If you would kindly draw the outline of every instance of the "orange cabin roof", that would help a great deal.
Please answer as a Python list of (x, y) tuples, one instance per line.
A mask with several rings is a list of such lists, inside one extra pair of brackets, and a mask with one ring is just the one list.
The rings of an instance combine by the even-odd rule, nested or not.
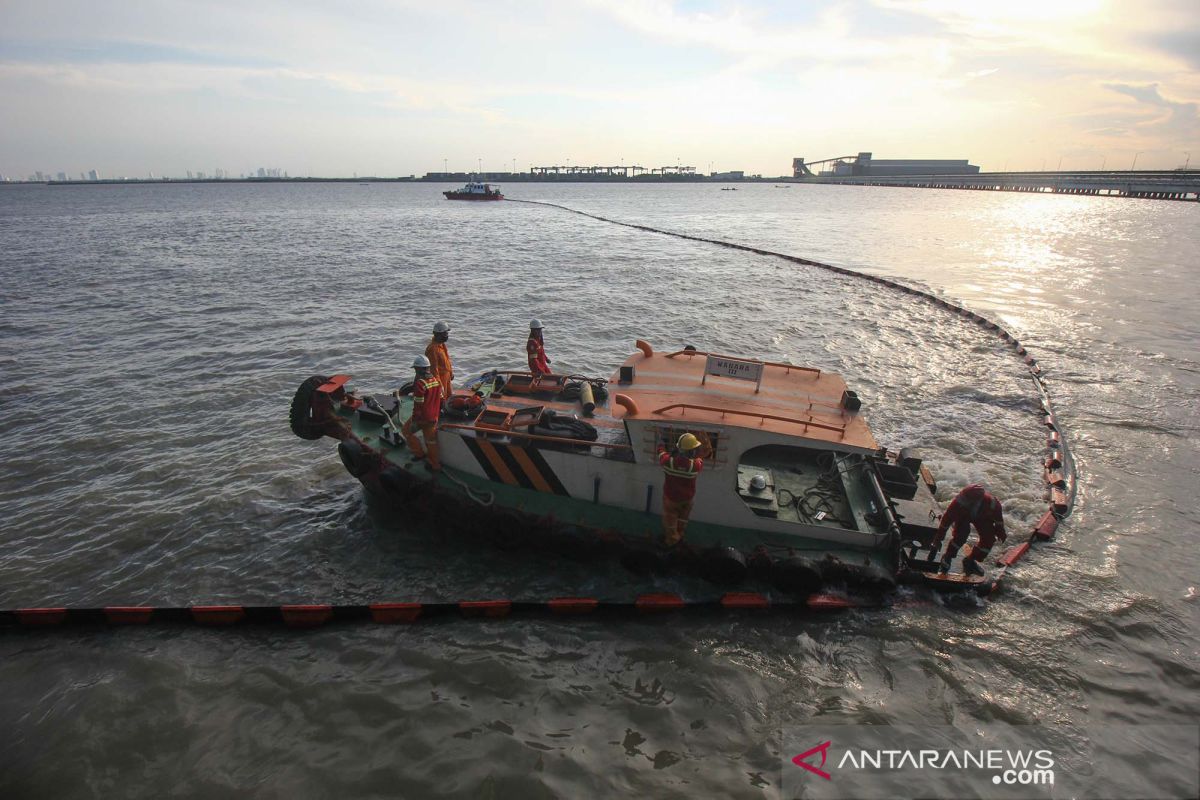
[[(693, 351), (655, 353), (649, 345), (639, 341), (639, 352), (629, 357), (622, 366), (635, 368), (633, 383), (619, 383), (620, 370), (611, 378), (610, 391), (629, 400), (627, 405), (614, 396), (614, 412), (622, 405), (625, 418), (679, 423), (688, 421), (771, 432), (781, 435), (870, 450), (879, 448), (863, 417), (842, 408), (841, 401), (847, 386), (841, 376), (806, 367)], [(763, 366), (761, 386), (752, 380), (705, 374), (709, 356)]]

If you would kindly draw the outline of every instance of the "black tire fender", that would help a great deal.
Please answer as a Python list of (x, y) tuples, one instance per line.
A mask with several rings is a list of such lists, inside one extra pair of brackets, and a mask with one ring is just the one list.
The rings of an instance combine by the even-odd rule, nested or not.
[(748, 569), (745, 556), (738, 550), (732, 547), (724, 546), (717, 546), (706, 551), (702, 557), (700, 567), (702, 577), (711, 583), (721, 586), (731, 586), (741, 583), (747, 577)]
[(303, 382), (294, 394), (289, 411), (289, 421), (291, 429), (296, 436), (306, 440), (313, 440), (320, 439), (324, 434), (324, 424), (314, 421), (312, 417), (312, 400), (317, 388), (328, 382), (329, 378), (322, 376), (312, 376)]
[(783, 592), (803, 597), (807, 596), (819, 590), (824, 582), (820, 571), (810, 559), (799, 557), (788, 557), (776, 561), (772, 564), (771, 573), (771, 581), (773, 586)]
[(636, 548), (627, 551), (621, 555), (620, 562), (625, 569), (636, 575), (643, 575), (662, 572), (665, 568), (663, 560), (659, 554), (651, 550), (640, 548)]

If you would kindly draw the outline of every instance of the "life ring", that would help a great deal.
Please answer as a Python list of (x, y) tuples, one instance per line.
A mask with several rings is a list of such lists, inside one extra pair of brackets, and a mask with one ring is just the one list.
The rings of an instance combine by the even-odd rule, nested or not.
[(442, 413), (446, 416), (462, 419), (474, 419), (486, 408), (486, 402), (480, 393), (468, 395), (464, 394), (453, 395), (444, 402)]
[(701, 577), (713, 584), (720, 586), (732, 586), (740, 583), (747, 577), (748, 569), (745, 556), (735, 548), (726, 546), (718, 546), (707, 550), (702, 557), (700, 567)]
[(329, 381), (329, 377), (319, 376), (312, 376), (303, 382), (294, 394), (289, 411), (289, 421), (292, 432), (299, 437), (306, 440), (313, 440), (320, 439), (324, 434), (324, 424), (314, 421), (312, 417), (312, 398), (317, 388)]
[(361, 478), (377, 466), (378, 460), (374, 452), (369, 449), (356, 439), (350, 438), (341, 441), (338, 446), (338, 454), (347, 471), (355, 478)]
[(800, 596), (807, 596), (817, 591), (821, 588), (823, 581), (821, 573), (811, 560), (799, 557), (790, 557), (777, 560), (771, 565), (771, 581), (773, 586), (783, 592)]

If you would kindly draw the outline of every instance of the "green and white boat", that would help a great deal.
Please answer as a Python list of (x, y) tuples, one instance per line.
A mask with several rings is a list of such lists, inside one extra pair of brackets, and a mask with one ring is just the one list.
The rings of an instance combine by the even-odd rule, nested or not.
[[(348, 388), (349, 375), (315, 376), (301, 384), (291, 405), (291, 429), (303, 439), (335, 438), (343, 465), (370, 491), (404, 504), (462, 517), (466, 528), (507, 547), (531, 538), (601, 556), (613, 555), (634, 570), (687, 569), (723, 585), (767, 580), (779, 590), (800, 595), (836, 586), (879, 593), (907, 579), (961, 587), (985, 582), (955, 573), (939, 577), (927, 547), (941, 513), (933, 477), (919, 459), (879, 447), (867, 425), (858, 398), (841, 377), (819, 369), (686, 349), (661, 354), (639, 339), (636, 351), (607, 379), (492, 370), (467, 382), (447, 399), (438, 428), (442, 468), (436, 475), (410, 457), (398, 430), (411, 413), (411, 398), (399, 392), (366, 393)], [(666, 545), (661, 522), (663, 473), (657, 453), (687, 431), (702, 439), (704, 464), (683, 543)]]

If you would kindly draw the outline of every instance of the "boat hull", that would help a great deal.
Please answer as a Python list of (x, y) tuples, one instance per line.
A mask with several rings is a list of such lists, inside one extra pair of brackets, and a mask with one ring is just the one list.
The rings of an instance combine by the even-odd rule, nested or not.
[[(493, 482), (447, 467), (435, 478), (421, 462), (412, 464), (406, 453), (370, 455), (374, 469), (357, 477), (369, 493), (389, 504), (439, 520), (454, 519), (454, 529), (501, 550), (534, 550), (565, 555), (582, 560), (617, 559), (634, 573), (688, 572), (728, 588), (755, 581), (770, 583), (780, 590), (803, 596), (830, 587), (843, 587), (870, 594), (885, 594), (895, 588), (896, 578), (889, 554), (836, 548), (815, 540), (785, 550), (748, 547), (751, 532), (695, 520), (689, 523), (685, 542), (670, 548), (662, 543), (661, 516)], [(352, 476), (358, 470), (346, 465)], [(786, 570), (777, 566), (787, 560)]]
[(479, 201), (497, 201), (505, 199), (503, 194), (487, 194), (467, 193), (451, 191), (442, 192), (447, 199), (452, 200)]

